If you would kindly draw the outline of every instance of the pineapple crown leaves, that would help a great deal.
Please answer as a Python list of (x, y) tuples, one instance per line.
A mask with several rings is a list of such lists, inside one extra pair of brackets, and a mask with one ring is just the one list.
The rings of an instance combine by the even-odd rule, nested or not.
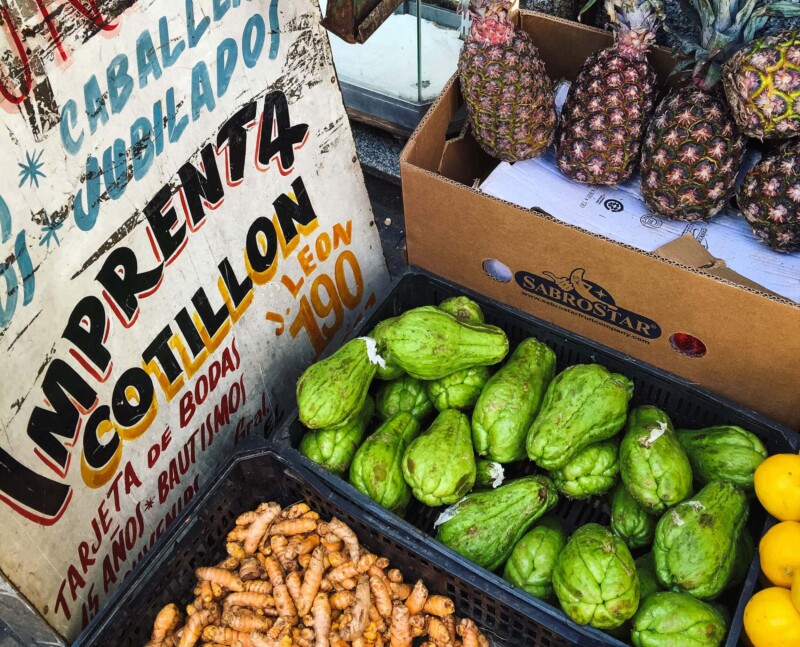
[(698, 37), (675, 34), (680, 44), (679, 53), (686, 58), (676, 66), (675, 71), (681, 71), (693, 67), (692, 74), (695, 84), (708, 91), (722, 79), (722, 65), (740, 48), (754, 39), (756, 35), (765, 25), (770, 16), (783, 16), (787, 17), (800, 16), (800, 4), (786, 1), (777, 1), (758, 6), (760, 0), (679, 0), (683, 10), (700, 29)]
[[(663, 5), (663, 0), (604, 0), (605, 8), (609, 16), (612, 28), (618, 29), (622, 25), (629, 29), (654, 32), (665, 17)], [(596, 4), (596, 0), (589, 0), (579, 12), (578, 17), (582, 18), (583, 14)]]

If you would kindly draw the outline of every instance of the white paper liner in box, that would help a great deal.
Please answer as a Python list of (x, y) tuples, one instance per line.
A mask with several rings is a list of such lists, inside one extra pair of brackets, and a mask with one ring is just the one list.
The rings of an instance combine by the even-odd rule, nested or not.
[(482, 184), (481, 191), (526, 209), (539, 208), (559, 220), (650, 253), (686, 233), (691, 233), (713, 256), (724, 260), (730, 269), (768, 289), (795, 302), (800, 302), (800, 253), (787, 254), (775, 252), (758, 240), (743, 217), (735, 210), (729, 209), (709, 222), (690, 223), (666, 219), (651, 213), (646, 206), (640, 193), (638, 175), (626, 183), (615, 187), (583, 185), (575, 182), (560, 173), (555, 164), (555, 155), (552, 148), (545, 156), (515, 164), (501, 163)]

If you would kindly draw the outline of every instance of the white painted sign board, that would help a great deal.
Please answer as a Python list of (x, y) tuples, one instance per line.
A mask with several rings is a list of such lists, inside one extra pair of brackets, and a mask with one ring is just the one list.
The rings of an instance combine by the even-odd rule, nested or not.
[(312, 0), (11, 0), (0, 7), (0, 151), (0, 466), (0, 568), (59, 633), (72, 640), (238, 442), (273, 425), (294, 403), (294, 384), (301, 370), (330, 346), (339, 343), (369, 309), (389, 281), (317, 4)]

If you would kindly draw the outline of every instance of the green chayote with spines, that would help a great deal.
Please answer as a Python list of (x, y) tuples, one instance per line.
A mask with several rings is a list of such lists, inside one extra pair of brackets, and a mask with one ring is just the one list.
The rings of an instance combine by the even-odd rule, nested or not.
[(368, 336), (376, 340), (378, 346), (378, 350), (386, 365), (384, 366), (377, 365), (375, 378), (386, 381), (395, 380), (405, 375), (403, 369), (396, 364), (385, 347), (385, 343), (383, 338), (385, 331), (400, 317), (392, 317), (379, 322), (373, 329)]
[(546, 476), (536, 475), (509, 481), (495, 489), (470, 493), (445, 513), (450, 518), (438, 527), (436, 539), (471, 561), (491, 571), (501, 567), (512, 553), (513, 548), (534, 522), (557, 504), (558, 495), (551, 481)]
[(712, 606), (685, 593), (673, 592), (657, 592), (644, 599), (632, 622), (631, 640), (636, 647), (718, 647), (722, 644), (727, 632), (726, 621), (722, 614)]
[(475, 449), (478, 454), (501, 463), (509, 463), (524, 459), (526, 455), (525, 443), (528, 431), (540, 408), (546, 390), (555, 373), (556, 360), (555, 353), (546, 345), (533, 338), (522, 340), (504, 366), (489, 379), (479, 397), (472, 415), (472, 432)]
[(368, 344), (375, 342), (368, 338), (357, 338), (346, 343), (329, 357), (313, 364), (302, 374), (297, 383), (296, 394), (300, 420), (308, 429), (323, 429), (335, 427), (353, 419), (362, 409), (377, 368), (369, 356)]
[(688, 458), (674, 432), (672, 424), (666, 413), (653, 406), (639, 406), (631, 411), (620, 449), (620, 460), (621, 478), (631, 496), (653, 514), (661, 514), (669, 507), (687, 498), (692, 493), (692, 472)]
[(309, 430), (302, 438), (298, 448), (301, 453), (317, 464), (340, 476), (345, 474), (364, 436), (367, 427), (374, 413), (375, 407), (372, 397), (367, 396), (361, 411), (350, 422), (331, 429)]
[(485, 366), (474, 366), (454, 373), (439, 379), (427, 382), (425, 386), (429, 397), (435, 408), (440, 412), (449, 409), (468, 410), (474, 406), (491, 375), (491, 370)]
[(473, 488), (476, 478), (476, 467), (468, 419), (464, 414), (456, 410), (451, 409), (440, 412), (428, 429), (410, 443), (403, 456), (402, 467), (405, 480), (412, 489), (413, 496), (426, 505), (433, 507), (456, 502)]
[(484, 323), (485, 319), (484, 315), (479, 305), (474, 301), (463, 295), (449, 298), (441, 302), (438, 307), (459, 319), (468, 323), (479, 324)]
[(544, 516), (537, 521), (533, 528), (526, 533), (515, 545), (504, 569), (503, 578), (515, 586), (540, 599), (548, 599), (553, 597), (552, 575), (558, 556), (566, 545), (567, 537), (559, 521), (552, 516)]
[(559, 492), (571, 499), (584, 499), (607, 492), (616, 483), (619, 473), (618, 444), (614, 439), (593, 444), (585, 447), (572, 457), (565, 465), (558, 469), (551, 470), (550, 475)]
[(389, 355), (405, 372), (421, 380), (436, 380), (461, 370), (476, 366), (489, 366), (501, 362), (508, 352), (508, 340), (504, 331), (494, 326), (466, 323), (435, 306), (422, 306), (406, 312), (388, 327), (382, 336)]
[(560, 468), (586, 446), (613, 437), (624, 427), (629, 402), (633, 392), (633, 383), (624, 376), (612, 373), (602, 366), (596, 364), (571, 366), (556, 376), (548, 386), (541, 408), (527, 435), (526, 447), (528, 458), (544, 469), (551, 470)]
[(653, 549), (659, 583), (667, 589), (683, 591), (703, 600), (712, 600), (724, 590), (730, 580), (736, 556), (738, 543), (749, 513), (748, 500), (743, 490), (730, 483), (722, 481), (712, 481), (689, 500), (680, 503), (667, 511), (657, 523)]
[(768, 453), (762, 442), (752, 433), (738, 426), (732, 425), (724, 425), (695, 430), (681, 429), (677, 431), (677, 437), (689, 459), (695, 479), (702, 484), (715, 480), (726, 480), (749, 491), (753, 490), (754, 474), (759, 465), (767, 458)]
[(407, 412), (414, 416), (419, 422), (435, 411), (434, 407), (428, 395), (425, 383), (409, 375), (404, 375), (398, 379), (382, 384), (376, 394), (376, 410), (379, 417), (384, 420), (400, 412)]
[(610, 498), (610, 529), (621, 538), (630, 549), (634, 549), (649, 546), (652, 542), (658, 518), (652, 514), (634, 498), (630, 494), (624, 484), (620, 481), (612, 491)]
[(400, 412), (387, 419), (358, 449), (353, 459), (349, 475), (350, 483), (381, 506), (399, 514), (403, 514), (411, 498), (411, 491), (403, 476), (402, 461), (405, 450), (419, 432), (419, 423), (410, 413)]
[(587, 624), (600, 629), (613, 629), (621, 626), (636, 613), (640, 598), (640, 587), (633, 558), (622, 540), (605, 527), (595, 523), (589, 523), (576, 530), (559, 556), (553, 574), (553, 587), (563, 609), (577, 624)]

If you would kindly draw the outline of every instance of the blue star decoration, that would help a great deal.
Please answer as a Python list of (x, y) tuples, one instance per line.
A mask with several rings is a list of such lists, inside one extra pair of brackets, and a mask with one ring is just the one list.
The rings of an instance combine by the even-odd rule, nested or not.
[(46, 243), (49, 250), (49, 248), (51, 239), (53, 239), (60, 248), (60, 241), (56, 232), (63, 226), (63, 220), (59, 220), (57, 221), (55, 216), (48, 217), (46, 215), (44, 219), (45, 223), (45, 226), (41, 228), (41, 232), (45, 232), (43, 237), (39, 244), (40, 246)]
[(19, 173), (21, 179), (18, 186), (22, 187), (25, 182), (29, 182), (29, 186), (35, 185), (38, 189), (39, 185), (39, 177), (43, 178), (47, 176), (40, 170), (43, 167), (44, 163), (40, 161), (44, 151), (42, 150), (37, 154), (34, 149), (33, 154), (26, 152), (26, 163), (17, 163), (21, 170)]

